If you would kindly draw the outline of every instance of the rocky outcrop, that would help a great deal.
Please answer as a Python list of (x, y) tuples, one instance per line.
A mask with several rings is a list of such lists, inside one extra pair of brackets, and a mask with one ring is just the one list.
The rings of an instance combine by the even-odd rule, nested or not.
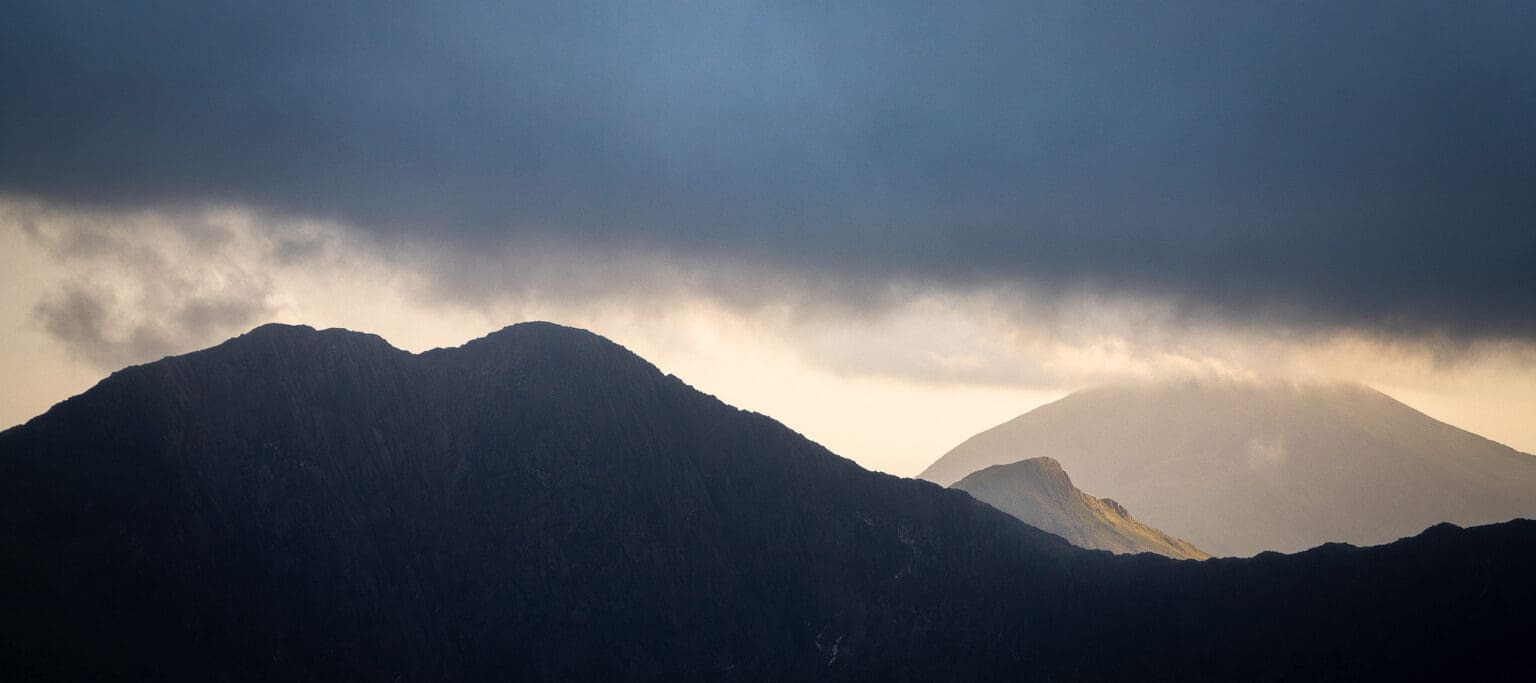
[(1038, 457), (1004, 465), (993, 466), (972, 474), (952, 485), (1032, 526), (1060, 536), (1078, 547), (1124, 553), (1150, 552), (1178, 559), (1205, 559), (1210, 556), (1184, 540), (1172, 537), (1133, 518), (1125, 508), (1113, 500), (1096, 498), (1076, 488), (1060, 464), (1052, 458)]

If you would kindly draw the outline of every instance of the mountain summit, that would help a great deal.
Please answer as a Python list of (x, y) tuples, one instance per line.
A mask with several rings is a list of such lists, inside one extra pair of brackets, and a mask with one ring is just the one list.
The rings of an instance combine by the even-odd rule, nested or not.
[(1020, 451), (1055, 458), (1084, 489), (1122, 502), (1148, 524), (1181, 537), (1216, 555), (1250, 555), (1264, 550), (1295, 551), (1326, 542), (1381, 544), (1444, 521), (1468, 526), (1536, 515), (1536, 458), (1433, 419), (1377, 391), (1358, 385), (1312, 385), (1227, 381), (1182, 381), (1109, 387), (1077, 392), (975, 436), (948, 452), (919, 476), (946, 485), (984, 468), (1014, 461)]
[[(206, 681), (240, 674), (259, 679), (582, 679), (717, 676), (733, 670), (793, 678), (939, 656), (971, 617), (992, 620), (983, 595), (962, 592), (1004, 566), (1035, 575), (1073, 551), (1064, 541), (1016, 522), (959, 492), (870, 473), (764, 417), (739, 411), (684, 385), (618, 345), (587, 331), (526, 322), (455, 348), (410, 354), (366, 333), (266, 325), (216, 347), (123, 370), (22, 426), (0, 434), (0, 575), (6, 587), (0, 662), (34, 662), (37, 670), (12, 680), (90, 678), (109, 671)], [(960, 548), (975, 548), (985, 557), (963, 568), (950, 557)], [(911, 650), (914, 626), (933, 645)]]
[(1125, 507), (1113, 500), (1096, 498), (1076, 488), (1060, 463), (1049, 457), (1037, 457), (1006, 465), (993, 466), (971, 474), (953, 485), (1030, 525), (1061, 536), (1078, 547), (1106, 550), (1118, 553), (1150, 552), (1178, 559), (1207, 559), (1209, 555), (1185, 541), (1168, 535), (1133, 518)]
[(866, 471), (767, 418), (724, 405), (597, 334), (543, 323), (517, 325), (457, 348), (408, 354), (369, 334), (268, 325), (213, 348), (121, 370), (0, 439), (0, 680), (968, 680), (1314, 679), (1332, 671), (1380, 677), (1431, 672), (1483, 675), (1523, 662), (1527, 616), (1536, 610), (1536, 523), (1439, 530), (1381, 548), (1326, 547), (1296, 555), (1195, 563), (1078, 549), (955, 490)]

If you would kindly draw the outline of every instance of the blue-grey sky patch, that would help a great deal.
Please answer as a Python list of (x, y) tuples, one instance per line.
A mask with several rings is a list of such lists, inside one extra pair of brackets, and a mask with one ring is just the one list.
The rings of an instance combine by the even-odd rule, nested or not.
[(684, 3), (23, 2), (8, 3), (0, 27), (0, 193), (84, 208), (174, 210), (220, 204), (341, 223), (378, 234), (474, 249), (531, 240), (735, 260), (872, 281), (920, 281), (964, 287), (1024, 283), (1041, 292), (1089, 290), (1163, 298), (1184, 309), (1239, 322), (1457, 338), (1536, 338), (1536, 78), (1536, 5), (1522, 2), (1183, 3), (1079, 2)]

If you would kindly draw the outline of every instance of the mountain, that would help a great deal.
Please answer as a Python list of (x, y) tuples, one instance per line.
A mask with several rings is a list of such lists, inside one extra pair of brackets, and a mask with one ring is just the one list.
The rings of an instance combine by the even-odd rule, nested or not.
[(1127, 510), (1114, 500), (1095, 498), (1076, 488), (1058, 461), (1048, 457), (1037, 457), (1009, 464), (992, 466), (974, 473), (952, 485), (1032, 526), (1062, 537), (1077, 547), (1124, 553), (1150, 552), (1178, 559), (1206, 559), (1210, 556), (1187, 542), (1168, 535), (1133, 518)]
[(865, 471), (765, 417), (735, 409), (694, 390), (611, 342), (583, 331), (541, 323), (516, 325), (458, 348), (407, 354), (371, 334), (269, 325), (210, 349), (121, 370), (0, 439), (0, 680), (942, 680), (1317, 679), (1435, 673), (1484, 676), (1522, 665), (1536, 601), (1536, 522), (1467, 529), (1440, 527), (1378, 549), (1325, 546), (1297, 555), (1194, 563), (1077, 549), (955, 490)]
[(1058, 460), (1083, 488), (1122, 502), (1148, 524), (1181, 537), (1216, 555), (1244, 556), (1267, 550), (1291, 552), (1330, 541), (1377, 545), (1441, 522), (1470, 525), (1536, 516), (1536, 458), (1433, 419), (1374, 390), (1358, 385), (1313, 385), (1228, 381), (1180, 381), (1108, 387), (1078, 392), (974, 436), (947, 453), (919, 476), (946, 485), (988, 466), (1012, 462), (1021, 451)]

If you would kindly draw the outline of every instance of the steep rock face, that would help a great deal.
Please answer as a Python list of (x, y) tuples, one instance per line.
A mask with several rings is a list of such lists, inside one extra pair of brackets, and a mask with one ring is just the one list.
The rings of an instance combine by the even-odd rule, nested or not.
[(1193, 563), (1079, 550), (956, 491), (868, 472), (762, 416), (727, 407), (594, 334), (547, 324), (523, 324), (456, 348), (409, 355), (368, 334), (266, 326), (218, 347), (123, 370), (0, 439), (0, 680), (317, 680), (869, 679), (922, 680), (1179, 678), (1183, 680), (1496, 670), (1516, 662), (1534, 598), (1536, 524), (1441, 531), (1379, 549), (1323, 548), (1296, 556)]
[(1212, 554), (1246, 556), (1265, 550), (1294, 551), (1328, 542), (1381, 544), (1444, 521), (1467, 526), (1536, 515), (1536, 458), (1435, 420), (1364, 386), (1192, 381), (1110, 387), (1078, 392), (973, 437), (938, 459), (920, 477), (947, 485), (985, 467), (1012, 462), (1021, 451), (1059, 460), (1083, 489), (1121, 501), (1147, 524), (1183, 538)]
[(1133, 518), (1125, 507), (1113, 500), (1095, 498), (1076, 488), (1060, 464), (1047, 456), (987, 468), (969, 475), (952, 486), (1019, 519), (1027, 524), (1062, 537), (1077, 547), (1130, 554), (1148, 552), (1179, 559), (1207, 559), (1209, 555), (1185, 541), (1168, 535)]

